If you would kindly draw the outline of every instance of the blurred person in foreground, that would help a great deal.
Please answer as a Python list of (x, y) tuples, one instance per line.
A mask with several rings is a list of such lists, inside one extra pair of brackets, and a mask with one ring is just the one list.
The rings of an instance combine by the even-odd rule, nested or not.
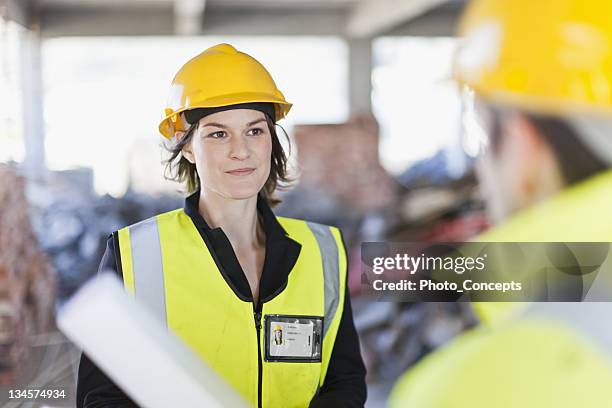
[[(347, 260), (341, 234), (337, 228), (296, 219), (276, 217), (271, 209), (278, 201), (273, 195), (277, 186), (288, 182), (285, 153), (276, 132), (276, 122), (285, 117), (291, 107), (265, 68), (257, 60), (227, 44), (220, 44), (206, 50), (186, 63), (175, 76), (164, 118), (159, 127), (160, 133), (168, 139), (171, 156), (167, 168), (177, 181), (186, 183), (190, 193), (183, 208), (156, 216), (115, 232), (110, 239), (100, 269), (113, 269), (121, 276), (128, 291), (146, 304), (167, 327), (191, 347), (217, 374), (231, 385), (250, 405), (260, 407), (363, 407), (366, 397), (365, 370), (360, 353), (346, 282)], [(84, 355), (78, 371), (77, 407), (131, 407), (135, 404)], [(284, 331), (284, 346), (274, 345), (276, 327)], [(164, 367), (142, 367), (143, 379), (149, 371)]]
[[(495, 227), (474, 241), (508, 242), (612, 242), (612, 118), (612, 3), (608, 0), (474, 0), (468, 7), (460, 26), (463, 40), (455, 59), (455, 77), (469, 89), (464, 124), (467, 136), (481, 140), (485, 146), (477, 170)], [(413, 406), (422, 408), (465, 407), (612, 407), (612, 343), (610, 339), (609, 308), (606, 303), (474, 303), (474, 308), (484, 324), (459, 336), (421, 361), (398, 381), (389, 400), (391, 407)], [(554, 312), (545, 318), (532, 314), (539, 306)]]

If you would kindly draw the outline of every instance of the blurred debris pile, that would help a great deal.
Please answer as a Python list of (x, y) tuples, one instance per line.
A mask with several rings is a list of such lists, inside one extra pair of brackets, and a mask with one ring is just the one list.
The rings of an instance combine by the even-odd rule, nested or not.
[(0, 384), (9, 384), (15, 381), (17, 372), (29, 354), (30, 337), (40, 335), (49, 331), (53, 325), (55, 293), (55, 274), (48, 259), (40, 249), (30, 222), (30, 216), (25, 194), (25, 180), (16, 174), (15, 169), (0, 164), (0, 260)]
[(480, 197), (478, 186), (473, 172), (469, 172), (459, 179), (449, 179), (443, 184), (422, 184), (422, 179), (415, 185), (408, 188), (402, 196), (398, 211), (399, 222), (389, 228), (387, 239), (393, 241), (413, 242), (418, 241), (459, 242), (469, 240), (483, 231), (489, 226), (484, 210), (484, 205)]
[(58, 297), (60, 302), (66, 299), (86, 280), (96, 273), (105, 248), (108, 236), (114, 231), (159, 213), (175, 209), (183, 206), (183, 199), (177, 194), (173, 196), (163, 195), (155, 197), (135, 193), (130, 190), (120, 199), (107, 195), (100, 197), (93, 192), (91, 171), (87, 169), (74, 170), (50, 173), (43, 181), (31, 181), (28, 185), (28, 198), (33, 208), (33, 224), (42, 249), (49, 255), (58, 274)]
[[(453, 169), (449, 157), (448, 149), (440, 149), (434, 155), (418, 161), (412, 164), (397, 177), (398, 182), (407, 188), (415, 188), (435, 186), (444, 186), (453, 183), (464, 171)], [(454, 151), (454, 155), (460, 154), (462, 162), (467, 169), (471, 169), (475, 160), (463, 151), (458, 153)]]
[[(429, 353), (476, 323), (474, 316), (467, 303), (399, 303), (361, 296), (354, 299), (355, 323), (360, 335), (364, 358), (368, 369), (369, 381), (375, 390), (378, 385), (383, 389), (376, 391), (386, 395), (389, 390), (383, 388), (392, 385), (396, 378)], [(472, 239), (489, 227), (475, 175), (470, 171), (458, 178), (450, 177), (447, 171), (441, 168), (440, 155), (436, 155), (417, 164), (415, 169), (410, 168), (399, 177), (404, 188), (401, 192), (394, 218), (376, 222), (371, 215), (363, 221), (363, 230), (370, 223), (369, 229), (377, 232), (380, 241), (407, 242), (460, 242)], [(352, 256), (349, 265), (353, 280), (349, 282), (353, 293), (359, 293), (361, 286), (361, 256)], [(363, 236), (369, 235), (364, 231)]]
[(467, 303), (401, 303), (370, 299), (358, 298), (353, 301), (353, 308), (355, 316), (355, 325), (360, 334), (361, 349), (368, 371), (368, 383), (391, 384), (410, 367), (430, 352), (441, 346), (466, 329), (475, 325), (476, 321)]

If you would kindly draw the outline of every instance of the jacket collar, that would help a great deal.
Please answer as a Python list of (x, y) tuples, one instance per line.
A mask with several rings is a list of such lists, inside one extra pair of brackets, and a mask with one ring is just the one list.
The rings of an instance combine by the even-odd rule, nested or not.
[[(301, 244), (295, 241), (288, 235), (275, 216), (263, 197), (259, 194), (257, 204), (257, 211), (261, 215), (266, 236), (266, 254), (260, 284), (260, 299), (258, 307), (264, 302), (269, 301), (284, 290), (288, 282), (288, 277), (298, 259), (301, 249)], [(209, 249), (214, 252), (214, 258), (221, 273), (237, 296), (246, 301), (252, 301), (251, 289), (229, 241), (221, 228), (211, 229), (199, 212), (198, 205), (200, 193), (199, 189), (185, 199), (184, 211), (192, 220)]]
[[(257, 212), (262, 217), (264, 230), (266, 234), (266, 239), (274, 241), (280, 239), (284, 239), (287, 235), (287, 233), (278, 221), (265, 199), (261, 194), (258, 194), (257, 203)], [(202, 216), (199, 212), (199, 204), (200, 190), (198, 189), (187, 197), (185, 200), (184, 209), (185, 213), (192, 219), (197, 228), (206, 231), (216, 230), (220, 228), (210, 228)]]

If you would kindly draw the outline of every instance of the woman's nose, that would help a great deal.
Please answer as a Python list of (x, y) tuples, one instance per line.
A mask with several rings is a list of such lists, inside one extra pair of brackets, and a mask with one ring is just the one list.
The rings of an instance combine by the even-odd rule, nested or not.
[(230, 154), (231, 158), (240, 159), (238, 160), (243, 160), (249, 157), (249, 148), (246, 140), (243, 135), (239, 135), (231, 138), (230, 143)]

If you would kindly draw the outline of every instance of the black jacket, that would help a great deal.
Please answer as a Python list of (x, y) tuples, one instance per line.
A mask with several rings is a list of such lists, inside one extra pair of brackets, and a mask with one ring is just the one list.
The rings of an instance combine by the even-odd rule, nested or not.
[[(311, 407), (362, 407), (366, 401), (365, 369), (360, 352), (358, 336), (354, 326), (348, 288), (345, 293), (345, 304), (325, 381), (318, 394), (311, 402)], [(262, 217), (266, 238), (266, 253), (260, 283), (260, 299), (258, 307), (270, 300), (283, 290), (287, 283), (288, 276), (296, 261), (302, 245), (289, 238), (264, 200), (259, 197), (257, 205), (258, 213)], [(249, 284), (244, 274), (228, 239), (220, 228), (211, 229), (198, 211), (199, 192), (195, 192), (185, 200), (185, 213), (191, 218), (207, 246), (225, 279), (238, 297), (244, 300), (253, 301)], [(111, 407), (115, 408), (138, 407), (108, 377), (83, 354), (80, 362), (77, 385), (77, 408), (94, 408)], [(113, 270), (122, 277), (120, 254), (116, 232), (107, 239), (107, 247), (98, 270)]]

